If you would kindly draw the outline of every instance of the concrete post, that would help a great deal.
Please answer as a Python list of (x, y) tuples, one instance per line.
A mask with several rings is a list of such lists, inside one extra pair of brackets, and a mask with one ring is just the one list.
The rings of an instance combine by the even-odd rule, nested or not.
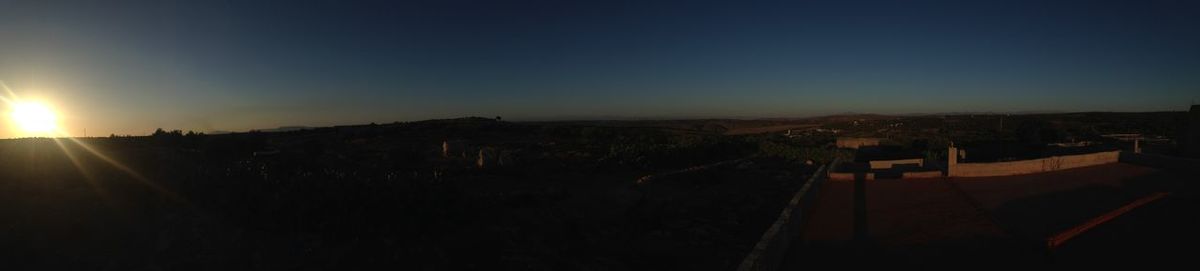
[(1184, 140), (1182, 142), (1183, 152), (1185, 156), (1196, 158), (1200, 158), (1200, 105), (1191, 105), (1189, 113), (1189, 122)]
[(952, 142), (951, 142), (948, 149), (947, 161), (947, 176), (955, 176), (955, 168), (957, 163), (958, 157), (958, 150), (954, 146)]

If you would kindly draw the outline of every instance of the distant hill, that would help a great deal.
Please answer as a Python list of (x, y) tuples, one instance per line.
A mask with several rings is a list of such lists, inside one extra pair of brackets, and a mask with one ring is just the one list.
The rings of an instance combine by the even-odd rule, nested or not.
[[(284, 132), (306, 130), (311, 129), (315, 129), (315, 127), (303, 126), (279, 126), (281, 127), (266, 129), (252, 129), (248, 131), (242, 131), (245, 132), (255, 132), (253, 131), (262, 132)], [(205, 133), (211, 135), (230, 134), (235, 133), (239, 133), (239, 131), (216, 130), (205, 132)]]
[(257, 131), (264, 132), (282, 132), (295, 131), (302, 130), (311, 129), (314, 127), (302, 126), (279, 126), (281, 127), (270, 129), (265, 129), (259, 130)]
[[(795, 129), (801, 130), (825, 125), (861, 121), (894, 120), (918, 118), (960, 116), (1039, 116), (1053, 119), (1065, 117), (1080, 118), (1090, 118), (1099, 123), (1115, 122), (1124, 130), (1137, 130), (1130, 127), (1122, 127), (1130, 122), (1153, 123), (1159, 126), (1172, 126), (1151, 121), (1178, 117), (1182, 112), (1077, 112), (1041, 111), (980, 112), (963, 112), (923, 113), (897, 114), (893, 115), (851, 112), (822, 116), (789, 118), (697, 119), (634, 119), (630, 118), (618, 119), (589, 120), (523, 121), (514, 122), (547, 125), (574, 125), (635, 128), (633, 127), (666, 129), (685, 132), (713, 133), (734, 135), (779, 132)], [(458, 118), (438, 119), (404, 122), (409, 125), (453, 125), (474, 124), (485, 125), (496, 123), (496, 119), (473, 116)], [(268, 132), (285, 132), (318, 129), (322, 127), (298, 126), (281, 126), (276, 128), (266, 129), (254, 129), (249, 131)], [(370, 124), (348, 124), (331, 126), (326, 128), (351, 128)], [(205, 133), (214, 135), (221, 134), (237, 133), (237, 131), (216, 130)], [(394, 123), (387, 123), (380, 126), (388, 126)]]

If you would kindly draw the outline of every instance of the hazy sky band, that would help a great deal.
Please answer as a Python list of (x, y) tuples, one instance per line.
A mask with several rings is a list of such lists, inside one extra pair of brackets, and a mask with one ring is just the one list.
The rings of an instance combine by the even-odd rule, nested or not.
[(530, 120), (570, 118), (783, 117), (849, 112), (898, 113), (970, 111), (1135, 111), (1184, 110), (1200, 90), (1200, 7), (1195, 1), (757, 1), (411, 1), (346, 2), (342, 1), (5, 1), (0, 13), (0, 78), (23, 95), (48, 100), (67, 114), (66, 129), (88, 128), (90, 133), (145, 133), (156, 127), (203, 130), (239, 130), (286, 125), (323, 125), (481, 115)]

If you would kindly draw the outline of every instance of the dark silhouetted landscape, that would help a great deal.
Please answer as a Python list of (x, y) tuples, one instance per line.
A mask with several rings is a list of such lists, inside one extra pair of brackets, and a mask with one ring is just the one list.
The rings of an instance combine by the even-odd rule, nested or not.
[(1103, 265), (1188, 268), (1200, 238), (1196, 181), (1200, 165), (1200, 2), (1167, 0), (1027, 1), (688, 1), (412, 0), (382, 1), (0, 0), (0, 270), (702, 270), (755, 271), (882, 268), (1086, 268)]

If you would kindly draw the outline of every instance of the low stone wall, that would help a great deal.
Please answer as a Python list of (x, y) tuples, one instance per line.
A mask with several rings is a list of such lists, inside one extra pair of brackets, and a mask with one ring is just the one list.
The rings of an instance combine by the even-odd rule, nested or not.
[(915, 165), (918, 167), (924, 167), (924, 159), (920, 158), (916, 158), (914, 159), (909, 159), (887, 160), (879, 160), (869, 161), (870, 169), (888, 169), (892, 168), (897, 165)]
[(806, 217), (804, 205), (811, 204), (813, 196), (808, 196), (819, 191), (821, 177), (830, 166), (826, 165), (821, 167), (810, 177), (805, 185), (798, 191), (794, 195), (782, 211), (777, 219), (767, 230), (743, 260), (737, 270), (742, 271), (765, 271), (778, 270), (793, 240), (799, 237), (803, 221)]
[(1118, 162), (1119, 151), (1109, 151), (1096, 153), (1077, 155), (1057, 156), (1038, 159), (989, 163), (950, 163), (948, 177), (973, 177), (1006, 176), (1036, 173), (1082, 167), (1098, 165)]
[(868, 146), (876, 146), (880, 145), (881, 138), (861, 138), (845, 137), (841, 137), (836, 139), (836, 145), (838, 148), (842, 148), (857, 149), (861, 147)]
[(934, 178), (938, 178), (943, 177), (943, 172), (939, 171), (916, 171), (912, 172), (903, 172), (901, 179), (915, 179)]
[(862, 175), (865, 180), (871, 180), (875, 179), (874, 173), (868, 172), (857, 173), (853, 172), (830, 172), (828, 175), (828, 179), (836, 181), (851, 181), (856, 180), (856, 175)]

